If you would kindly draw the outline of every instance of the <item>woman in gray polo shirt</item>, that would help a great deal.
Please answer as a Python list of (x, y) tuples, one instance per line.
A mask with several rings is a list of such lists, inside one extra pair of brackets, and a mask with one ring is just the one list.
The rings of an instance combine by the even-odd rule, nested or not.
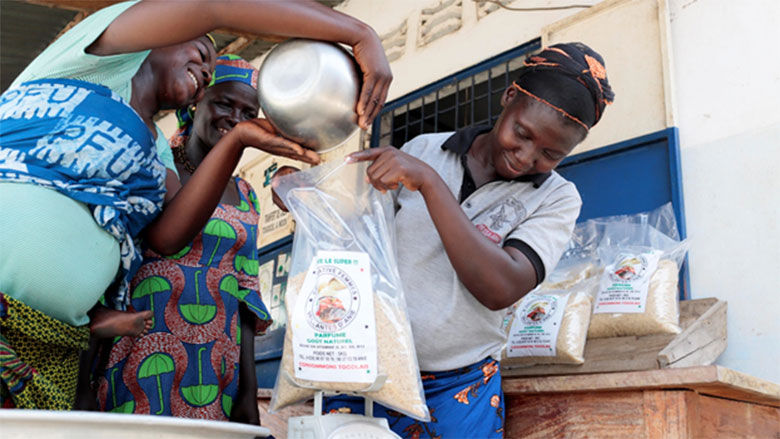
[[(386, 147), (351, 154), (350, 161), (374, 161), (367, 171), (371, 183), (381, 191), (393, 191), (397, 202), (398, 259), (427, 400), (434, 421), (425, 424), (377, 406), (374, 415), (387, 417), (394, 431), (406, 437), (503, 437), (503, 398), (497, 359), (506, 337), (501, 325), (506, 309), (534, 288), (556, 264), (573, 229), (582, 202), (574, 185), (553, 171), (599, 120), (606, 106), (613, 98), (601, 56), (581, 43), (554, 45), (527, 59), (515, 82), (502, 95), (503, 110), (495, 126), (470, 127), (451, 133), (420, 135), (400, 148)], [(332, 397), (325, 408), (329, 411), (347, 405), (357, 412), (360, 406)]]

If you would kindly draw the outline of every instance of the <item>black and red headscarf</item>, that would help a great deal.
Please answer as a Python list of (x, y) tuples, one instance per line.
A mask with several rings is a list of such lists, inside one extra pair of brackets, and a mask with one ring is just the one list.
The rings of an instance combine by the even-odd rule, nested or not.
[(607, 105), (613, 102), (614, 94), (609, 84), (603, 58), (596, 52), (582, 42), (558, 44), (545, 48), (541, 52), (526, 59), (513, 85), (519, 91), (559, 112), (567, 118), (588, 130), (600, 120)]

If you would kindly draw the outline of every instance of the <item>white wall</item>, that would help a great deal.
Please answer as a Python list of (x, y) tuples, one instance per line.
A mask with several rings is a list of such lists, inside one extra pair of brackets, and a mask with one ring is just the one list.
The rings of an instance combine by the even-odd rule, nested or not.
[[(472, 0), (462, 0), (462, 19), (461, 28), (423, 47), (417, 47), (418, 22), (422, 10), (439, 4), (440, 0), (347, 0), (336, 8), (366, 22), (382, 35), (394, 29), (404, 20), (408, 19), (407, 41), (405, 54), (391, 65), (394, 77), (387, 100), (394, 99), (497, 54), (539, 37), (543, 26), (577, 12), (583, 9), (524, 12), (499, 9), (478, 21), (477, 16), (477, 4)], [(598, 0), (586, 0), (574, 2), (557, 0), (512, 1), (508, 7), (539, 7), (569, 5), (574, 3), (585, 5), (595, 4)]]
[(717, 297), (728, 302), (728, 347), (718, 364), (780, 383), (780, 204), (780, 81), (780, 58), (777, 46), (780, 41), (780, 2), (773, 0), (754, 0), (735, 2), (727, 0), (669, 0), (674, 58), (673, 65), (681, 146), (683, 182), (688, 232), (694, 241), (689, 255), (693, 297)]
[[(780, 25), (780, 0), (668, 0), (671, 20), (672, 72), (676, 96), (676, 118), (681, 138), (683, 182), (688, 231), (693, 240), (690, 256), (693, 298), (714, 297), (729, 301), (729, 346), (718, 362), (722, 365), (780, 383), (780, 246), (780, 90)], [(373, 25), (380, 35), (393, 30), (408, 17), (406, 53), (391, 64), (395, 77), (388, 100), (393, 99), (539, 36), (541, 28), (579, 10), (547, 12), (515, 12), (499, 10), (477, 21), (474, 1), (464, 0), (462, 28), (424, 47), (416, 47), (420, 10), (437, 5), (439, 1), (399, 0), (348, 0), (338, 8)], [(511, 2), (510, 6), (543, 6), (571, 4), (562, 0)], [(615, 35), (614, 45), (632, 44)]]

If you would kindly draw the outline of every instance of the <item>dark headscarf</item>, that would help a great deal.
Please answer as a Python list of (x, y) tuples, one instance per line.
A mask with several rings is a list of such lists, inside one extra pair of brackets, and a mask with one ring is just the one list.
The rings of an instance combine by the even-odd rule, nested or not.
[(513, 86), (530, 97), (551, 107), (569, 119), (588, 130), (600, 120), (607, 105), (613, 102), (614, 94), (608, 82), (604, 60), (599, 54), (582, 42), (558, 44), (545, 48), (538, 54), (528, 58), (521, 69)]

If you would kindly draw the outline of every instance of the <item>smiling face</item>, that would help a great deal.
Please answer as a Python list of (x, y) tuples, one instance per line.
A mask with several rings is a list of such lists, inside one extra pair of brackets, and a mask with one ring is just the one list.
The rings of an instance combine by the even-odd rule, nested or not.
[(213, 147), (221, 138), (225, 134), (240, 122), (258, 117), (259, 106), (255, 89), (244, 83), (236, 81), (229, 81), (216, 84), (206, 89), (203, 99), (198, 102), (193, 122), (193, 135), (199, 138), (203, 144)]
[(210, 81), (215, 67), (216, 57), (215, 48), (206, 36), (184, 43), (152, 50), (149, 56), (158, 85), (157, 96), (161, 109), (175, 109), (194, 104), (202, 97)]
[(587, 134), (584, 128), (567, 121), (563, 116), (553, 109), (522, 94), (512, 87), (508, 87), (502, 98), (503, 110), (491, 133), (492, 141), (491, 157), (496, 173), (505, 179), (513, 179), (521, 176), (548, 172), (554, 169), (574, 148)]

